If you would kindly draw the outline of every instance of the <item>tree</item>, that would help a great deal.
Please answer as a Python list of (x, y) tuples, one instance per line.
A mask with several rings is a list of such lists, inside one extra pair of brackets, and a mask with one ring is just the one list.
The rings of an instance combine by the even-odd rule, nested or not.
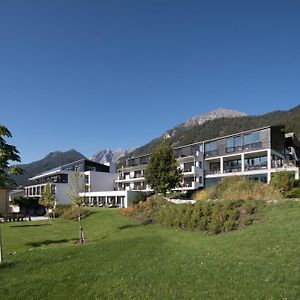
[(147, 182), (154, 191), (156, 193), (161, 193), (165, 194), (172, 189), (181, 185), (182, 177), (182, 173), (180, 169), (171, 147), (166, 141), (164, 141), (158, 145), (152, 154), (149, 162), (145, 171), (145, 177)]
[(50, 225), (51, 223), (52, 225), (50, 215), (50, 210), (53, 210), (55, 207), (56, 202), (56, 198), (52, 191), (51, 184), (49, 183), (48, 182), (45, 186), (42, 196), (40, 200), (40, 204), (44, 206), (47, 210), (48, 217)]
[(82, 174), (78, 172), (73, 172), (70, 178), (69, 179), (68, 186), (66, 191), (66, 195), (69, 199), (71, 201), (72, 205), (73, 206), (78, 208), (78, 212), (79, 232), (79, 240), (80, 244), (84, 244), (85, 242), (83, 231), (83, 228), (81, 222), (81, 207), (83, 203), (83, 198), (79, 194), (85, 191), (85, 179), (84, 174)]
[(0, 187), (4, 187), (8, 185), (15, 184), (14, 180), (10, 179), (10, 175), (14, 174), (18, 175), (23, 173), (23, 171), (20, 167), (16, 166), (9, 166), (9, 162), (13, 161), (18, 162), (20, 162), (20, 159), (19, 152), (16, 147), (7, 143), (3, 137), (6, 137), (11, 138), (12, 136), (10, 132), (4, 125), (0, 124)]
[[(19, 152), (15, 146), (8, 144), (4, 138), (5, 137), (11, 138), (12, 136), (10, 132), (4, 125), (0, 124), (0, 188), (4, 188), (8, 185), (15, 184), (15, 183), (10, 177), (10, 175), (15, 174), (22, 174), (23, 170), (18, 166), (14, 166), (10, 167), (9, 164), (10, 161), (20, 162)], [(3, 252), (1, 234), (1, 225), (0, 228), (0, 265), (3, 260)]]

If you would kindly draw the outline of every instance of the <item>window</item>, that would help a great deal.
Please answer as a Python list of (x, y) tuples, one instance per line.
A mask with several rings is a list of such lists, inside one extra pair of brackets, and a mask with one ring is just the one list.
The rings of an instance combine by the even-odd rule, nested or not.
[(260, 140), (260, 132), (255, 132), (248, 134), (244, 135), (244, 145), (247, 145), (259, 142)]
[(189, 163), (184, 163), (184, 170), (182, 171), (187, 172), (191, 172), (192, 170), (192, 166), (194, 166), (194, 163), (192, 162), (187, 162)]
[(218, 153), (217, 147), (217, 143), (215, 140), (214, 142), (210, 142), (205, 144), (205, 150), (206, 156), (210, 156), (217, 155)]
[(217, 150), (217, 142), (209, 142), (211, 143), (206, 143), (205, 146), (205, 151), (212, 151)]
[(238, 160), (224, 161), (224, 172), (236, 172), (241, 170), (241, 161), (239, 158)]
[(241, 150), (242, 143), (241, 142), (241, 136), (238, 136), (234, 137), (230, 137), (226, 139), (226, 152), (228, 153), (237, 151)]
[(267, 156), (260, 156), (262, 157), (257, 157), (249, 158), (245, 159), (245, 169), (248, 170), (264, 169), (268, 167), (267, 166), (268, 161), (267, 160)]

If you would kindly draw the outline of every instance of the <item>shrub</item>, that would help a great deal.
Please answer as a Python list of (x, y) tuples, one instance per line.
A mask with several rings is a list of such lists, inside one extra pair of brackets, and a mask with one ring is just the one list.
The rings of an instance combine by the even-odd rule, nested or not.
[[(79, 212), (77, 207), (71, 207), (67, 209), (66, 209), (61, 216), (61, 218), (63, 218), (67, 220), (77, 220), (78, 218), (78, 212)], [(80, 208), (80, 212), (81, 218), (84, 218), (88, 216), (90, 212), (86, 209), (82, 208)]]
[(296, 187), (292, 189), (288, 196), (290, 198), (300, 198), (300, 187)]
[[(221, 200), (199, 201), (194, 204), (174, 204), (165, 200), (162, 196), (155, 195), (148, 198), (145, 202), (141, 202), (129, 208), (120, 210), (121, 214), (143, 221), (145, 223), (159, 223), (163, 225), (184, 229), (204, 231), (210, 234), (217, 234), (223, 232), (228, 232), (239, 228), (239, 227), (251, 224), (255, 218), (255, 214), (259, 206), (264, 202), (257, 200)], [(226, 186), (223, 186), (223, 194), (226, 194), (228, 190)], [(254, 182), (250, 182), (254, 186), (262, 186)], [(249, 181), (244, 180), (241, 185), (242, 186)]]
[(142, 202), (142, 201), (132, 206), (132, 208), (128, 209), (119, 210), (121, 214), (124, 214), (144, 222), (145, 223), (151, 223), (155, 222), (155, 221), (158, 216), (159, 209), (167, 205), (167, 201), (165, 200), (163, 196), (158, 195), (154, 195), (149, 197), (148, 197), (146, 201)]
[(286, 197), (290, 193), (294, 186), (295, 179), (294, 178), (294, 174), (291, 172), (280, 172), (276, 173), (273, 173), (272, 175), (271, 184), (272, 186)]
[(55, 208), (53, 214), (54, 212), (54, 216), (57, 218), (61, 217), (62, 214), (67, 210), (71, 208), (71, 205), (69, 204), (58, 204)]
[(201, 201), (208, 200), (210, 198), (211, 190), (212, 189), (204, 189), (197, 191), (192, 195), (192, 199), (197, 201)]

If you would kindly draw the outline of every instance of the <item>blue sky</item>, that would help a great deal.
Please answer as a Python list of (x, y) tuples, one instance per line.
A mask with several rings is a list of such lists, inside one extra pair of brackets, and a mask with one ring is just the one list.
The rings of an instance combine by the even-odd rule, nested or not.
[(161, 0), (157, 1), (123, 0), (92, 1), (62, 0), (27, 1), (0, 0), (0, 121), (10, 129), (15, 137), (9, 141), (17, 146), (21, 154), (22, 162), (27, 163), (41, 158), (51, 151), (60, 150), (64, 151), (73, 148), (90, 157), (99, 149), (140, 146), (176, 125), (195, 115), (221, 107), (239, 110), (251, 114), (261, 114), (272, 110), (292, 108), (300, 103), (300, 1), (189, 1)]

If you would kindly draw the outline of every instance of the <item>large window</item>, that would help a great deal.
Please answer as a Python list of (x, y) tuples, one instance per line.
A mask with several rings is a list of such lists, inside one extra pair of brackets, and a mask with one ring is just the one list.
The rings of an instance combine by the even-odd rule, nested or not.
[(224, 172), (234, 172), (241, 171), (241, 160), (239, 159), (235, 160), (227, 161), (224, 161)]
[(213, 156), (218, 154), (217, 147), (217, 143), (215, 140), (214, 142), (210, 142), (205, 144), (205, 150), (206, 156)]
[(226, 139), (226, 152), (229, 153), (242, 150), (242, 145), (241, 136), (238, 136), (234, 137), (230, 137)]
[(244, 144), (245, 146), (258, 143), (260, 142), (260, 133), (259, 131), (257, 132), (253, 132), (249, 134), (244, 135)]
[(260, 156), (262, 157), (246, 158), (245, 161), (245, 170), (250, 170), (263, 169), (267, 168), (267, 164), (268, 160), (267, 161), (267, 156)]

